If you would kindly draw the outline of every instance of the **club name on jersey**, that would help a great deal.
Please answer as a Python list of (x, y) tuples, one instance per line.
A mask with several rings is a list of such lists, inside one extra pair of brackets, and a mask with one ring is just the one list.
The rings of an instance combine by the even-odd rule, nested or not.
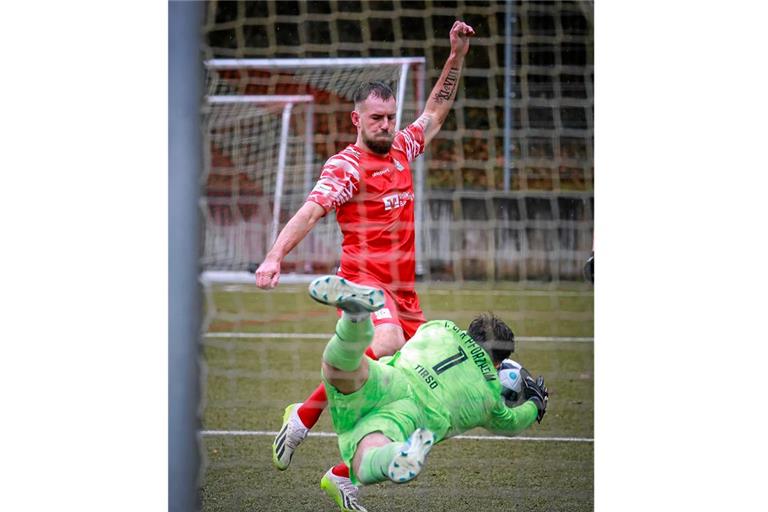
[(461, 330), (454, 324), (446, 322), (445, 327), (450, 329), (457, 334), (458, 334), (462, 342), (467, 348), (472, 359), (481, 371), (486, 381), (491, 381), (496, 380), (496, 372), (488, 358), (486, 351), (471, 338), (466, 332)]
[(414, 194), (410, 192), (404, 192), (400, 193), (384, 196), (382, 199), (384, 203), (384, 207), (385, 211), (392, 210), (390, 209), (400, 208), (405, 206), (409, 200), (412, 201), (414, 200)]

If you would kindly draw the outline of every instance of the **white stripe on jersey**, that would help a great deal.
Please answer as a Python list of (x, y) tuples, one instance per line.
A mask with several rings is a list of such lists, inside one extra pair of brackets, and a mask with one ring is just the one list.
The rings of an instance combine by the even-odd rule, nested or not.
[(360, 158), (360, 154), (352, 149), (349, 147), (336, 154), (335, 156), (339, 156), (343, 157), (347, 159), (353, 163), (358, 163)]
[(337, 154), (326, 162), (325, 166), (333, 166), (341, 168), (345, 172), (352, 176), (357, 180), (360, 180), (359, 165), (357, 162), (350, 162), (348, 158), (343, 157), (341, 154)]
[(413, 160), (421, 154), (420, 149), (420, 145), (414, 136), (407, 130), (417, 123), (412, 123), (408, 128), (404, 129), (399, 132), (400, 137), (396, 137), (396, 141), (393, 145), (393, 149), (404, 152), (409, 162)]
[(405, 131), (404, 134), (404, 140), (406, 144), (406, 154), (409, 162), (415, 159), (419, 155), (420, 145), (415, 139), (415, 138), (411, 136), (409, 132)]

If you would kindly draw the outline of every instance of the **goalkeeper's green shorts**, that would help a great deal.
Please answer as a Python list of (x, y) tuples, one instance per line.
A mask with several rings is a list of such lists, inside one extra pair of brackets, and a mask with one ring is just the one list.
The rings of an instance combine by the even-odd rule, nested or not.
[(358, 444), (363, 437), (374, 432), (380, 432), (393, 441), (404, 442), (417, 428), (426, 425), (426, 420), (423, 410), (413, 398), (414, 393), (406, 377), (401, 369), (369, 359), (369, 377), (363, 387), (351, 394), (342, 394), (326, 381), (325, 384), (333, 426), (338, 436), (338, 444), (343, 461), (350, 467), (350, 475), (354, 483), (359, 483), (353, 472), (351, 462)]

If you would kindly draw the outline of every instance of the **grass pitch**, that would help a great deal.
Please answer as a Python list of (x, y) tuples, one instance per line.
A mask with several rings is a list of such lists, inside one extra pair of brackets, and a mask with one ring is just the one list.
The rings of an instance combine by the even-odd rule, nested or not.
[[(206, 370), (203, 429), (212, 433), (203, 437), (205, 468), (202, 492), (203, 511), (336, 511), (336, 505), (318, 488), (321, 475), (339, 460), (335, 437), (310, 436), (299, 448), (289, 469), (280, 473), (271, 464), (271, 436), (257, 433), (278, 430), (286, 404), (303, 400), (319, 383), (319, 364), (326, 336), (333, 332), (336, 313), (309, 300), (303, 286), (282, 286), (267, 293), (248, 286), (219, 287), (209, 294), (203, 353)], [(361, 502), (370, 512), (410, 510), (437, 511), (515, 510), (524, 511), (593, 511), (593, 426), (593, 346), (592, 342), (520, 341), (514, 357), (534, 373), (544, 375), (551, 394), (547, 415), (541, 425), (536, 424), (520, 436), (564, 439), (543, 441), (450, 439), (436, 446), (430, 454), (426, 468), (414, 482), (404, 485), (385, 483), (362, 488)], [(551, 286), (455, 286), (430, 284), (417, 287), (427, 319), (452, 319), (462, 328), (479, 312), (492, 310), (510, 324), (518, 337), (593, 337), (593, 297), (591, 288), (578, 284)], [(312, 432), (332, 432), (328, 414), (324, 414)], [(231, 431), (247, 431), (248, 435), (222, 434)], [(466, 434), (481, 435), (486, 432), (478, 428)]]

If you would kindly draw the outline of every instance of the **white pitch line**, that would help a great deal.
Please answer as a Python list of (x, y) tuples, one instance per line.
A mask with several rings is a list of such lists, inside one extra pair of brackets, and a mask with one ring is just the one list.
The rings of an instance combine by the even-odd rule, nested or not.
[(553, 296), (586, 297), (590, 297), (594, 295), (593, 290), (585, 290), (581, 291), (577, 290), (478, 290), (456, 289), (452, 290), (440, 289), (429, 289), (427, 294), (442, 295), (458, 295), (481, 296), (538, 296), (542, 297)]
[(239, 332), (209, 332), (204, 334), (204, 337), (209, 338), (229, 338), (252, 339), (323, 339), (327, 340), (330, 339), (329, 334), (313, 333), (261, 333)]
[[(444, 290), (429, 289), (424, 295), (430, 294), (444, 296), (448, 295), (455, 296), (457, 295), (486, 297), (490, 296), (513, 297), (580, 297), (589, 298), (594, 296), (594, 291), (581, 291), (559, 290), (547, 291), (535, 290)], [(247, 283), (239, 283), (221, 284), (216, 291), (228, 293), (266, 293), (266, 291), (259, 289), (252, 289), (253, 276), (249, 275)], [(277, 290), (270, 290), (269, 293), (274, 294), (289, 294), (304, 293), (303, 287), (299, 291), (288, 287), (292, 283), (284, 283), (281, 276), (281, 284), (288, 284), (285, 288)], [(205, 285), (211, 281), (203, 281)], [(247, 289), (243, 289), (243, 285), (247, 285)]]
[[(547, 442), (579, 442), (590, 443), (594, 442), (594, 438), (555, 437), (533, 437), (517, 436), (513, 437), (499, 436), (460, 435), (449, 438), (451, 439), (474, 440), (485, 440), (522, 441)], [(273, 437), (277, 435), (278, 431), (250, 431), (226, 430), (222, 431), (216, 430), (206, 430), (199, 432), (204, 436), (269, 436)], [(310, 432), (308, 436), (325, 437), (337, 437), (336, 433), (328, 432)]]
[[(266, 332), (262, 333), (242, 332), (211, 332), (203, 334), (205, 338), (225, 338), (248, 339), (315, 339), (328, 340), (330, 336), (326, 333), (274, 333)], [(529, 342), (565, 342), (588, 343), (594, 343), (594, 337), (533, 337), (516, 337), (516, 341)]]
[[(299, 274), (293, 273), (281, 274), (280, 281), (281, 287), (268, 291), (255, 288), (255, 278), (254, 274), (244, 271), (235, 272), (231, 271), (204, 271), (199, 278), (204, 285), (219, 285), (218, 291), (227, 292), (246, 292), (278, 294), (282, 293), (293, 294), (300, 291), (304, 294), (305, 288), (290, 288), (294, 285), (307, 284), (321, 274)], [(436, 288), (430, 287), (430, 283), (426, 282), (417, 287), (428, 289), (428, 294), (441, 295), (492, 296), (500, 296), (545, 297), (549, 296), (568, 297), (594, 297), (594, 289), (573, 290), (509, 289), (482, 289), (448, 288)]]

